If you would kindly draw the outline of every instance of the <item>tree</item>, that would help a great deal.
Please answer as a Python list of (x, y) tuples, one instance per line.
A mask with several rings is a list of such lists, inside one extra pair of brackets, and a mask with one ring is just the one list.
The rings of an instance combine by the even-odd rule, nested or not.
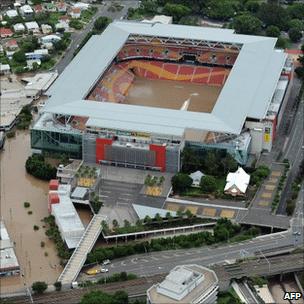
[(302, 37), (302, 35), (301, 30), (300, 30), (297, 28), (290, 28), (288, 32), (289, 37), (292, 42), (298, 42)]
[(32, 288), (33, 292), (38, 293), (36, 294), (40, 294), (44, 293), (44, 292), (47, 288), (47, 284), (45, 282), (41, 281), (36, 281), (38, 282), (34, 282), (32, 285)]
[(230, 171), (235, 171), (237, 169), (238, 165), (238, 164), (234, 158), (233, 158), (228, 152), (224, 158), (222, 158), (221, 163), (223, 167), (224, 171), (223, 173), (226, 174)]
[(179, 4), (167, 3), (166, 4), (163, 9), (164, 13), (169, 15), (172, 16), (174, 21), (178, 21), (183, 17), (190, 14), (191, 13), (191, 9), (187, 6)]
[(27, 52), (32, 52), (39, 47), (39, 45), (38, 38), (32, 35), (30, 35), (25, 38), (25, 39), (21, 41), (21, 50), (26, 53)]
[(119, 224), (117, 220), (115, 219), (113, 219), (112, 224), (114, 228), (118, 228), (119, 226)]
[(279, 48), (283, 49), (287, 48), (288, 43), (287, 39), (286, 39), (283, 37), (278, 37), (278, 39), (276, 43), (276, 47)]
[(282, 6), (278, 5), (275, 3), (262, 3), (257, 14), (258, 18), (267, 26), (272, 25), (274, 25), (278, 27), (282, 30), (286, 28), (286, 24), (288, 19), (288, 16), (286, 11)]
[(248, 14), (243, 14), (245, 15), (241, 15), (235, 18), (233, 22), (233, 25), (237, 33), (244, 34), (257, 34), (261, 31), (261, 27), (262, 23), (261, 22), (258, 18)]
[(26, 62), (26, 57), (24, 51), (20, 50), (16, 52), (13, 55), (13, 59), (17, 62), (23, 64)]
[(215, 152), (216, 151), (208, 151), (204, 160), (204, 164), (205, 170), (209, 175), (218, 175), (219, 164), (218, 161), (217, 156)]
[(304, 25), (303, 21), (302, 21), (298, 19), (293, 19), (288, 22), (288, 27), (289, 29), (293, 28), (297, 28), (299, 31), (303, 31), (304, 29)]
[(91, 291), (83, 296), (80, 302), (80, 304), (128, 304), (128, 295), (126, 292), (122, 291), (115, 292), (113, 295), (100, 291)]
[(299, 78), (304, 79), (304, 67), (297, 67), (295, 70), (296, 73)]
[(179, 173), (174, 176), (173, 176), (171, 181), (172, 183), (173, 191), (176, 193), (178, 193), (186, 191), (192, 185), (193, 181), (187, 174), (183, 173)]
[(293, 18), (299, 19), (303, 19), (304, 13), (304, 3), (295, 3), (287, 7), (287, 11), (290, 18), (295, 19)]
[(245, 3), (245, 9), (250, 12), (252, 13), (256, 13), (259, 10), (260, 4), (257, 0), (249, 0), (249, 1)]
[(271, 25), (267, 27), (266, 30), (266, 35), (269, 37), (279, 37), (281, 32), (280, 33), (280, 29), (277, 26)]
[(237, 1), (229, 0), (220, 0), (222, 1), (215, 0), (211, 0), (208, 4), (207, 13), (208, 17), (224, 21), (227, 20), (235, 15), (237, 7)]
[(203, 192), (206, 193), (210, 193), (214, 192), (217, 188), (217, 184), (216, 179), (212, 176), (211, 176), (206, 175), (201, 178), (200, 186)]
[(111, 21), (111, 19), (110, 18), (101, 16), (102, 17), (98, 17), (94, 23), (94, 29), (99, 32), (102, 32), (108, 25)]

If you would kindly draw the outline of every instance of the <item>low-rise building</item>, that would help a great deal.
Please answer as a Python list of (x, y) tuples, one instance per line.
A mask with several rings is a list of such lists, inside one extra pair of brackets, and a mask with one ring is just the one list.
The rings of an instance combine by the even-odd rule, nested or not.
[(6, 49), (11, 50), (11, 51), (14, 50), (18, 49), (18, 44), (16, 39), (12, 39), (8, 41), (7, 41), (5, 45)]
[(7, 38), (13, 36), (13, 31), (12, 33), (11, 29), (2, 27), (0, 29), (0, 37), (3, 38)]
[(69, 249), (75, 248), (77, 245), (85, 230), (85, 229), (72, 202), (70, 198), (71, 189), (71, 185), (65, 185), (54, 182), (56, 181), (51, 179), (49, 189), (50, 189), (48, 199), (48, 209), (51, 214), (55, 217), (55, 221), (62, 237), (66, 243)]
[(49, 2), (51, 3), (46, 3), (45, 6), (45, 10), (49, 12), (56, 12), (57, 8), (56, 7), (53, 3)]
[(30, 22), (26, 22), (25, 25), (26, 29), (31, 32), (35, 33), (39, 33), (40, 31), (40, 29), (38, 23), (36, 21), (32, 21)]
[(224, 189), (224, 192), (233, 196), (245, 195), (248, 186), (250, 181), (250, 175), (245, 172), (240, 166), (237, 171), (232, 173), (228, 173), (226, 180), (226, 185)]
[(60, 41), (61, 39), (58, 35), (54, 35), (54, 34), (52, 35), (48, 35), (40, 38), (40, 41), (43, 43), (51, 43), (49, 42), (54, 43)]
[(34, 6), (34, 10), (35, 14), (38, 14), (43, 12), (44, 10), (43, 6), (40, 4), (38, 4)]
[(67, 6), (65, 2), (61, 1), (62, 2), (57, 2), (56, 5), (57, 11), (61, 13), (65, 13), (67, 10)]
[(172, 24), (173, 20), (172, 16), (160, 15), (156, 15), (151, 19), (146, 19), (142, 20), (142, 22), (149, 23), (155, 23), (168, 24)]
[(41, 26), (41, 30), (43, 34), (48, 34), (53, 32), (52, 26), (51, 26), (47, 24), (42, 24)]
[(147, 290), (147, 304), (159, 304), (182, 303), (193, 304), (216, 303), (218, 290), (218, 279), (214, 271), (202, 266), (196, 265), (184, 265), (180, 266), (176, 266), (166, 277), (164, 281), (153, 286)]
[(15, 254), (13, 242), (11, 241), (8, 233), (3, 221), (1, 221), (0, 224), (0, 276), (6, 276), (19, 275), (20, 273), (20, 267), (18, 261), (18, 260)]
[(73, 7), (70, 12), (70, 16), (73, 18), (77, 19), (81, 17), (81, 9), (77, 7)]
[(81, 11), (86, 10), (91, 6), (87, 3), (80, 2), (76, 2), (75, 4), (74, 2), (73, 8), (79, 8)]
[(41, 60), (39, 59), (35, 59), (37, 60), (28, 60), (26, 61), (28, 69), (31, 70), (36, 66), (34, 65), (40, 66), (41, 64)]
[(32, 8), (30, 8), (32, 7), (28, 5), (24, 5), (20, 7), (19, 11), (21, 16), (23, 16), (25, 18), (31, 18), (33, 16), (34, 12)]
[(25, 31), (25, 27), (22, 23), (18, 23), (14, 25), (13, 26), (14, 32), (18, 33), (23, 32)]
[(10, 68), (9, 64), (1, 64), (0, 62), (0, 75), (5, 75), (10, 74), (11, 70), (10, 72)]
[(46, 49), (36, 49), (38, 50), (34, 50), (34, 52), (25, 53), (26, 59), (29, 60), (40, 59), (48, 55), (48, 50)]
[(69, 31), (70, 28), (68, 22), (62, 21), (58, 22), (55, 26), (56, 30), (60, 30), (58, 31), (62, 30), (65, 31)]
[(18, 14), (17, 10), (14, 9), (6, 11), (6, 16), (10, 18), (13, 18), (18, 16)]

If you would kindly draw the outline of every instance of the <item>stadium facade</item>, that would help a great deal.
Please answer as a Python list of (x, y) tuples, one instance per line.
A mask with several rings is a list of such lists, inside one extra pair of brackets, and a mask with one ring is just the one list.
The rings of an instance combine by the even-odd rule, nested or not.
[[(275, 49), (276, 38), (235, 34), (232, 29), (219, 29), (166, 24), (155, 24), (121, 21), (115, 21), (100, 35), (93, 36), (58, 78), (47, 93), (49, 97), (31, 131), (31, 145), (33, 150), (59, 152), (64, 152), (75, 158), (81, 158), (85, 161), (113, 165), (173, 172), (180, 171), (181, 153), (186, 145), (199, 149), (219, 149), (227, 151), (241, 164), (245, 164), (250, 154), (258, 155), (263, 151), (270, 151), (287, 101), (292, 81), (293, 68), (292, 63), (283, 51)], [(213, 102), (206, 108), (204, 94), (190, 94), (188, 98), (181, 103), (171, 99), (148, 101), (144, 90), (134, 103), (128, 96), (138, 78), (148, 81), (165, 81), (172, 90), (171, 83), (181, 83), (185, 89), (188, 83), (200, 89), (210, 87), (218, 89), (218, 94)]]

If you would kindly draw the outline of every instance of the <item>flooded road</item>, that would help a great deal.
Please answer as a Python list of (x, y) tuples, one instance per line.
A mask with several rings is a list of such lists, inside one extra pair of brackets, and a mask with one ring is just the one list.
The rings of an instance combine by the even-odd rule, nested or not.
[[(31, 153), (29, 132), (23, 132), (17, 131), (15, 138), (6, 140), (4, 150), (0, 154), (1, 184), (1, 216), (4, 221), (11, 239), (15, 244), (15, 251), (24, 276), (25, 282), (29, 286), (35, 281), (44, 281), (50, 284), (54, 283), (62, 270), (59, 259), (53, 242), (49, 241), (45, 234), (45, 230), (41, 221), (43, 217), (48, 216), (47, 203), (46, 197), (48, 189), (48, 183), (36, 179), (27, 174), (25, 170), (25, 162), (27, 158)], [(0, 278), (1, 289), (1, 293), (17, 291), (24, 288), (24, 281), (19, 277)], [(30, 202), (30, 208), (24, 208), (24, 201)], [(38, 231), (33, 231), (33, 225), (40, 226)], [(41, 247), (41, 241), (45, 242), (45, 248)], [(32, 215), (27, 213), (32, 210)]]

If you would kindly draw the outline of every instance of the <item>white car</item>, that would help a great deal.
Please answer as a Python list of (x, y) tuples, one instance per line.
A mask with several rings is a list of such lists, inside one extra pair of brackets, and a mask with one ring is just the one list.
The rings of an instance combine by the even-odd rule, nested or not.
[(103, 265), (107, 265), (111, 263), (109, 259), (103, 261)]
[(101, 268), (101, 273), (107, 273), (109, 270), (105, 268)]

